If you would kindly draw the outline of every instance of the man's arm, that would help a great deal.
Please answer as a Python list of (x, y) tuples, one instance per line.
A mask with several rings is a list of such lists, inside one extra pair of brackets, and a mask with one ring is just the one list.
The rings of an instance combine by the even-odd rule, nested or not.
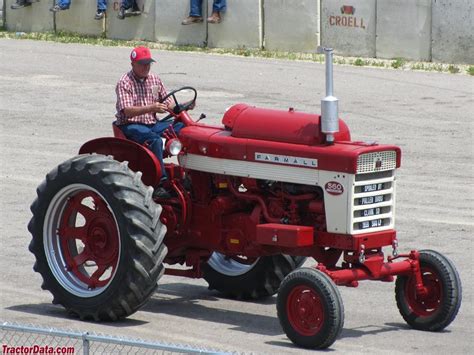
[(130, 118), (148, 113), (163, 113), (167, 112), (168, 106), (167, 104), (158, 102), (153, 103), (153, 104), (145, 106), (131, 106), (123, 108), (123, 112), (127, 118)]

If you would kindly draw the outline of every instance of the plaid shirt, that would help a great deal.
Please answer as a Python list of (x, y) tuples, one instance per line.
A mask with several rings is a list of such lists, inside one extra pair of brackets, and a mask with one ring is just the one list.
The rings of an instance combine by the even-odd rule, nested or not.
[[(149, 74), (144, 80), (140, 80), (130, 71), (122, 76), (117, 84), (116, 89), (117, 98), (116, 109), (117, 111), (116, 116), (118, 125), (132, 123), (153, 124), (157, 122), (156, 113), (148, 113), (129, 118), (127, 118), (123, 112), (124, 108), (135, 106), (146, 106), (158, 101), (161, 101), (167, 94), (165, 87), (159, 77), (153, 74)], [(171, 98), (169, 98), (166, 103), (171, 103)]]

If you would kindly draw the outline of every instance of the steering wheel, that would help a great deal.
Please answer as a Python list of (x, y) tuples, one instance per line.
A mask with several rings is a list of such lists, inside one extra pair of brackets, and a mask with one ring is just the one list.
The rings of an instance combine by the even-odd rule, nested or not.
[[(185, 86), (173, 91), (172, 91), (165, 96), (160, 102), (162, 103), (166, 101), (169, 97), (172, 97), (174, 101), (175, 105), (175, 106), (169, 114), (165, 117), (159, 120), (159, 122), (167, 121), (171, 118), (176, 116), (183, 111), (186, 111), (192, 107), (193, 107), (196, 101), (197, 97), (197, 92), (194, 88), (189, 86)], [(179, 103), (176, 97), (176, 93), (177, 93), (181, 91), (185, 91), (186, 90), (190, 90), (194, 92), (194, 95), (193, 99), (183, 104)]]

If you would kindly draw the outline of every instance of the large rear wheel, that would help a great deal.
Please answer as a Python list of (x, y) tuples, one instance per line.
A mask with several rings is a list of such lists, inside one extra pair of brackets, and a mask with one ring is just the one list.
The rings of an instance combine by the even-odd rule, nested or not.
[(420, 259), (419, 259), (425, 294), (418, 294), (416, 290), (416, 281), (414, 275), (406, 276), (397, 276), (395, 291), (397, 305), (400, 312), (405, 321), (412, 327), (416, 329), (428, 331), (439, 331), (447, 327), (455, 318), (461, 305), (462, 295), (462, 288), (460, 279), (456, 269), (450, 260), (439, 253), (431, 250), (420, 251)]
[(162, 262), (167, 252), (163, 239), (167, 228), (160, 223), (161, 207), (152, 201), (152, 188), (148, 188), (141, 182), (141, 174), (132, 172), (126, 165), (103, 155), (81, 155), (65, 162), (48, 174), (45, 181), (37, 188), (38, 197), (31, 206), (33, 216), (28, 227), (33, 237), (29, 248), (36, 258), (34, 269), (43, 276), (42, 288), (50, 291), (53, 295), (53, 303), (61, 304), (71, 313), (83, 319), (106, 320), (115, 320), (132, 314), (149, 298), (156, 288), (157, 281), (164, 271)]

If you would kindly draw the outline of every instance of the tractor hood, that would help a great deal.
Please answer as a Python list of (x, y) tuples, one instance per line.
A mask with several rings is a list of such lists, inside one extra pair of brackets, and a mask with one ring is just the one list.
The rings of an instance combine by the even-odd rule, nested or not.
[(320, 116), (291, 111), (282, 111), (254, 108), (241, 103), (230, 108), (223, 117), (224, 127), (212, 127), (199, 124), (183, 128), (178, 135), (184, 146), (182, 154), (178, 158), (182, 166), (195, 170), (242, 176), (254, 176), (257, 171), (262, 172), (259, 178), (276, 178), (273, 174), (287, 174), (292, 177), (279, 177), (281, 181), (300, 182), (300, 175), (309, 174), (322, 170), (355, 174), (359, 172), (362, 162), (367, 160), (371, 164), (375, 158), (379, 167), (373, 171), (396, 168), (400, 166), (401, 154), (400, 149), (396, 146), (362, 142), (351, 142), (349, 130), (343, 121), (340, 121), (340, 131), (334, 135), (335, 144), (326, 144), (319, 128)]
[[(232, 137), (253, 139), (307, 145), (319, 145), (325, 143), (325, 135), (321, 133), (320, 123), (321, 119), (320, 115), (298, 112), (291, 108), (287, 111), (268, 109), (253, 107), (243, 104), (237, 104), (228, 109), (223, 118), (222, 122), (226, 128), (230, 130)], [(335, 136), (336, 141), (350, 141), (350, 133), (346, 124), (341, 120), (339, 120), (340, 130)]]

